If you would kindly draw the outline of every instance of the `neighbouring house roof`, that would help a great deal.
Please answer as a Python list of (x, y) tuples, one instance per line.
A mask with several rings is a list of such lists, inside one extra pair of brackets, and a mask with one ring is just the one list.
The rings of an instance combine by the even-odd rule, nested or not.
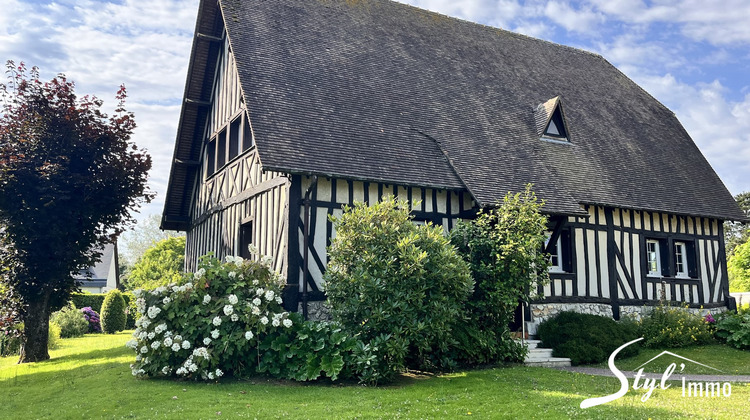
[(101, 258), (95, 265), (84, 270), (73, 276), (77, 281), (78, 284), (83, 287), (104, 287), (108, 286), (107, 282), (109, 278), (110, 272), (113, 264), (117, 264), (116, 256), (117, 250), (116, 244), (106, 244), (103, 249)]
[[(387, 0), (226, 1), (220, 3), (263, 168), (291, 173), (310, 173), (452, 189), (466, 188), (481, 205), (492, 205), (509, 192), (521, 191), (528, 182), (546, 202), (545, 211), (552, 213), (577, 214), (584, 203), (740, 220), (745, 219), (735, 201), (673, 113), (599, 55), (498, 29), (452, 18)], [(193, 180), (179, 160), (198, 160), (203, 133), (192, 128), (200, 118), (188, 103), (183, 108), (164, 219), (185, 220)], [(211, 44), (196, 35), (186, 89), (186, 100), (208, 100), (213, 69)], [(570, 143), (540, 141), (540, 131), (559, 102), (563, 107)], [(213, 1), (201, 1), (197, 30), (221, 36), (221, 22)]]

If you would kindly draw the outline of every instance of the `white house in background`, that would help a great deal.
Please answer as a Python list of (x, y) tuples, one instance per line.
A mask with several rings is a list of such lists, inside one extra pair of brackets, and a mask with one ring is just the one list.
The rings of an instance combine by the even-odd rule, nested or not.
[(74, 276), (82, 292), (97, 293), (105, 293), (111, 290), (116, 289), (119, 285), (119, 271), (117, 251), (117, 243), (112, 244), (107, 244), (104, 249), (101, 258), (98, 263)]

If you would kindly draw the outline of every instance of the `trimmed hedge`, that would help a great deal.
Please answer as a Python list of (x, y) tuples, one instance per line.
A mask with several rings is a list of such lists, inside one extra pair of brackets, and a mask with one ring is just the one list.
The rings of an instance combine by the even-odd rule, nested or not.
[[(544, 347), (553, 348), (553, 356), (570, 358), (573, 365), (600, 363), (606, 361), (611, 353), (623, 344), (638, 337), (638, 326), (635, 322), (623, 321), (618, 322), (608, 317), (570, 312), (563, 312), (541, 323), (538, 329), (538, 334)], [(639, 346), (628, 346), (618, 354), (618, 358), (636, 356), (639, 351)]]
[[(101, 315), (101, 308), (105, 298), (106, 294), (74, 293), (72, 295), (71, 302), (77, 307), (82, 308), (88, 306)], [(137, 315), (137, 311), (135, 303), (135, 298), (131, 292), (121, 293), (128, 309), (126, 312), (127, 317), (126, 322), (126, 329), (134, 329)]]
[(104, 333), (112, 334), (125, 329), (126, 323), (126, 303), (120, 291), (115, 289), (108, 292), (102, 305), (101, 318), (101, 326)]

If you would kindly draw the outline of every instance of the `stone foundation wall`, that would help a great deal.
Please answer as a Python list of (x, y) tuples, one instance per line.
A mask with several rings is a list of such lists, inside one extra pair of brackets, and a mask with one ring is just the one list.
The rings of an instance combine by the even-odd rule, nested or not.
[[(538, 323), (554, 316), (561, 312), (568, 311), (613, 317), (612, 307), (608, 304), (588, 303), (539, 303), (530, 305), (532, 318), (531, 322)], [(648, 314), (653, 310), (654, 306), (620, 306), (620, 318), (631, 317), (637, 320)], [(704, 316), (708, 313), (715, 315), (725, 312), (728, 309), (725, 307), (707, 309), (687, 308), (689, 312)]]
[[(327, 321), (331, 320), (330, 309), (326, 301), (312, 301), (308, 303), (308, 320), (319, 321)], [(300, 302), (298, 307), (298, 311), (301, 315), (303, 313), (302, 302)]]

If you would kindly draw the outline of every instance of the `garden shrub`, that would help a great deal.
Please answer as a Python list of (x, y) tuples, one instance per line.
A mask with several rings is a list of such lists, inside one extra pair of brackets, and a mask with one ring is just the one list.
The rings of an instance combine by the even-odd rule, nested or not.
[(549, 264), (548, 257), (540, 251), (544, 243), (547, 218), (540, 211), (543, 203), (538, 201), (529, 184), (523, 193), (506, 195), (503, 202), (494, 209), (482, 209), (473, 221), (458, 223), (451, 233), (451, 241), (469, 264), (475, 284), (473, 294), (467, 303), (465, 316), (458, 326), (459, 354), (466, 358), (464, 362), (469, 364), (490, 363), (500, 360), (521, 361), (526, 353), (522, 346), (511, 339), (509, 325), (513, 318), (514, 312), (521, 301), (529, 301), (529, 291), (535, 284), (543, 284), (548, 278), (547, 268)]
[(685, 308), (677, 307), (661, 304), (653, 308), (652, 312), (647, 315), (640, 320), (639, 334), (644, 338), (643, 345), (652, 348), (676, 348), (709, 343), (713, 341), (712, 325), (702, 316), (690, 312)]
[(227, 263), (223, 264), (214, 257), (202, 257), (196, 274), (187, 274), (180, 283), (157, 288), (150, 292), (139, 290), (134, 292), (139, 315), (133, 339), (126, 344), (137, 353), (135, 363), (131, 365), (133, 376), (176, 376), (195, 379), (214, 380), (226, 374), (238, 376), (255, 372), (259, 356), (258, 345), (267, 335), (293, 326), (294, 322), (282, 308), (280, 295), (283, 280), (276, 275), (265, 262), (243, 260), (238, 257), (227, 257)]
[(61, 328), (61, 338), (81, 337), (89, 331), (89, 324), (82, 313), (71, 304), (52, 314), (49, 321), (56, 324)]
[(101, 316), (101, 328), (104, 333), (112, 334), (125, 329), (126, 321), (126, 304), (121, 292), (115, 289), (108, 292), (102, 305)]
[(89, 328), (88, 333), (98, 333), (102, 332), (99, 314), (90, 307), (85, 307), (80, 310), (86, 320), (89, 324)]
[[(340, 218), (332, 219), (337, 233), (329, 248), (329, 260), (325, 277), (327, 294), (333, 319), (366, 345), (370, 344), (370, 351), (390, 361), (393, 369), (404, 367), (431, 371), (450, 368), (454, 362), (448, 357), (453, 340), (453, 328), (456, 320), (462, 316), (464, 303), (471, 292), (472, 282), (468, 267), (444, 235), (442, 228), (431, 224), (417, 226), (411, 222), (407, 203), (387, 197), (369, 207), (364, 203), (355, 203), (353, 207), (346, 207)], [(392, 377), (391, 372), (384, 372), (383, 380)]]
[(293, 313), (288, 316), (293, 322), (293, 327), (277, 331), (273, 334), (268, 334), (258, 343), (259, 359), (258, 372), (266, 373), (278, 378), (284, 378), (299, 381), (310, 381), (326, 376), (332, 380), (352, 377), (352, 372), (348, 369), (352, 364), (352, 353), (358, 341), (343, 331), (341, 326), (335, 323), (310, 321), (304, 322), (299, 314)]
[(183, 235), (178, 237), (170, 237), (153, 244), (135, 263), (128, 274), (124, 282), (125, 290), (142, 289), (150, 290), (160, 286), (165, 286), (179, 281), (183, 274), (184, 260), (186, 239)]
[(126, 304), (126, 329), (135, 329), (135, 322), (137, 318), (138, 314), (136, 303), (136, 299), (132, 293), (133, 292), (126, 292), (122, 294), (122, 295), (125, 300)]
[[(537, 332), (543, 346), (552, 349), (554, 357), (566, 357), (571, 359), (571, 364), (575, 365), (605, 362), (612, 352), (622, 345), (638, 337), (638, 327), (636, 323), (627, 321), (616, 321), (609, 317), (571, 312), (562, 312), (557, 315), (546, 320), (539, 325)], [(639, 352), (639, 346), (628, 346), (618, 354), (618, 358), (634, 356)]]
[(60, 343), (61, 337), (61, 327), (57, 324), (50, 322), (48, 328), (48, 349), (54, 349), (58, 347)]
[(737, 312), (728, 312), (721, 315), (716, 325), (716, 329), (715, 336), (727, 342), (726, 343), (739, 349), (750, 349), (750, 308), (738, 308)]

